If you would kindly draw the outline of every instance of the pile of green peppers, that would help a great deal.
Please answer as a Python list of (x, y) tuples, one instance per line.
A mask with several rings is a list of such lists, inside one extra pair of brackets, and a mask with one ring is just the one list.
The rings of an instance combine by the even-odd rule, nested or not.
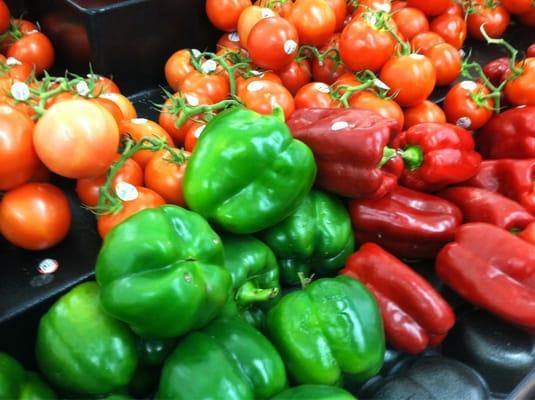
[(382, 321), (376, 300), (363, 284), (348, 276), (335, 276), (355, 247), (349, 214), (339, 198), (312, 188), (317, 168), (309, 147), (294, 139), (283, 121), (275, 116), (262, 116), (244, 109), (228, 109), (210, 121), (190, 158), (184, 181), (184, 193), (189, 210), (170, 204), (136, 213), (107, 234), (96, 262), (96, 280), (78, 285), (57, 300), (39, 322), (35, 354), (42, 379), (27, 371), (9, 356), (0, 354), (0, 398), (49, 399), (59, 397), (124, 399), (129, 398), (185, 399), (355, 399), (342, 385), (349, 382), (362, 382), (378, 373), (384, 361), (385, 343)]

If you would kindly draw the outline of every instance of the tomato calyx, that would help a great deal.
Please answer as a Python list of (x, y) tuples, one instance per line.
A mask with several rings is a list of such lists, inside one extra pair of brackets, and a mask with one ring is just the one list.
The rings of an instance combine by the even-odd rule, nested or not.
[(16, 20), (11, 20), (7, 31), (0, 35), (0, 42), (5, 40), (9, 38), (13, 40), (14, 41), (16, 41), (20, 39), (25, 35), (21, 30), (19, 27), (19, 22)]

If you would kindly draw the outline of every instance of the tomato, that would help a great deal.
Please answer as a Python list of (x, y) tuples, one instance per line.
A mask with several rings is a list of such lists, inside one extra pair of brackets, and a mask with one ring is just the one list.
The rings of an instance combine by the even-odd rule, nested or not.
[(45, 105), (45, 109), (48, 109), (54, 105), (58, 103), (63, 101), (72, 100), (77, 98), (81, 98), (76, 94), (69, 92), (62, 92), (58, 94), (51, 97), (46, 101)]
[(530, 26), (535, 26), (535, 6), (533, 6), (531, 10), (528, 12), (524, 14), (518, 15), (518, 19), (524, 24)]
[(284, 18), (287, 18), (293, 6), (293, 0), (283, 0), (279, 1), (265, 0), (257, 0), (255, 3), (256, 6), (269, 8), (273, 10), (276, 14)]
[(462, 3), (452, 2), (451, 4), (446, 10), (443, 14), (451, 15), (455, 15), (464, 18), (465, 14), (464, 10), (461, 4)]
[[(12, 19), (11, 24), (15, 25), (18, 30), (23, 34), (27, 34), (32, 33), (38, 31), (37, 26), (33, 23), (27, 20), (21, 19)], [(7, 35), (7, 37), (0, 41), (0, 52), (5, 54), (9, 48), (14, 44), (15, 40), (11, 35)]]
[(434, 89), (436, 81), (436, 72), (431, 61), (425, 56), (418, 54), (410, 54), (410, 55), (394, 57), (385, 64), (380, 73), (380, 78), (390, 89), (389, 93), (393, 95), (397, 93), (395, 100), (399, 105), (406, 107), (417, 105), (425, 100), (431, 94)]
[(484, 24), (484, 28), (486, 32), (490, 37), (497, 38), (501, 37), (509, 25), (510, 18), (509, 14), (504, 7), (499, 6), (487, 7), (482, 3), (475, 5), (475, 12), (468, 15), (467, 22), (468, 31), (473, 38), (484, 41), (485, 39), (480, 30), (482, 25)]
[(94, 87), (92, 93), (92, 95), (96, 97), (100, 96), (104, 93), (116, 93), (120, 94), (121, 92), (119, 88), (116, 83), (112, 80), (106, 77), (92, 74), (88, 74), (87, 77), (94, 79)]
[(332, 98), (329, 86), (321, 82), (312, 82), (302, 87), (295, 96), (295, 105), (296, 109), (309, 108), (337, 108), (341, 106), (337, 101)]
[(189, 152), (192, 152), (196, 144), (206, 125), (204, 122), (200, 122), (195, 121), (188, 129), (185, 136), (184, 145), (184, 149)]
[(182, 49), (172, 54), (166, 62), (164, 69), (165, 77), (168, 84), (173, 90), (173, 91), (177, 91), (180, 85), (188, 74), (194, 71), (194, 67), (190, 64), (191, 55), (188, 49)]
[(399, 31), (403, 36), (406, 40), (410, 40), (419, 33), (425, 32), (429, 31), (429, 23), (425, 14), (420, 10), (415, 8), (407, 7), (400, 10), (394, 14), (393, 13), (393, 18), (397, 25)]
[(184, 93), (195, 93), (201, 96), (209, 98), (213, 104), (226, 99), (230, 93), (228, 78), (222, 74), (213, 73), (207, 74), (202, 73), (195, 70), (186, 76), (180, 86), (180, 91)]
[(402, 110), (396, 102), (390, 99), (380, 97), (370, 91), (364, 91), (353, 97), (350, 101), (350, 106), (354, 108), (359, 108), (374, 111), (386, 118), (391, 118), (397, 121), (401, 130), (404, 124), (404, 115)]
[(21, 81), (25, 81), (32, 75), (33, 71), (33, 66), (28, 63), (23, 63), (15, 58), (11, 57), (4, 62), (8, 67), (6, 71), (0, 71), (0, 76), (5, 77), (9, 77), (15, 80)]
[(165, 204), (165, 200), (158, 194), (152, 190), (144, 187), (132, 187), (135, 188), (137, 196), (134, 200), (124, 201), (122, 203), (122, 207), (118, 213), (112, 214), (102, 215), (98, 217), (97, 224), (98, 232), (103, 239), (110, 230), (130, 216), (145, 209), (158, 207)]
[(309, 62), (304, 59), (298, 62), (293, 61), (284, 69), (279, 72), (280, 79), (285, 87), (289, 90), (292, 95), (295, 95), (300, 88), (311, 81), (311, 74)]
[(335, 82), (338, 78), (348, 71), (346, 67), (339, 57), (339, 43), (340, 35), (336, 33), (325, 46), (320, 49), (320, 53), (324, 53), (331, 49), (333, 51), (321, 62), (314, 56), (312, 60), (312, 72), (313, 80), (316, 81), (331, 84)]
[(501, 0), (500, 2), (502, 7), (504, 7), (509, 13), (516, 14), (524, 14), (530, 11), (530, 10), (533, 5), (533, 0)]
[(415, 106), (404, 109), (404, 113), (405, 121), (403, 129), (407, 129), (415, 125), (427, 122), (446, 123), (446, 117), (443, 110), (437, 105), (431, 101), (425, 99), (425, 101)]
[(107, 99), (112, 101), (118, 106), (122, 113), (124, 119), (131, 119), (137, 117), (137, 112), (134, 106), (130, 100), (125, 96), (119, 93), (109, 92), (111, 93), (102, 93), (99, 97)]
[(403, 0), (393, 0), (391, 4), (391, 12), (393, 13), (407, 7), (407, 2)]
[(461, 65), (462, 61), (458, 50), (454, 47), (447, 43), (442, 43), (434, 46), (423, 54), (429, 58), (435, 68), (436, 74), (436, 84), (440, 86), (452, 83), (459, 75), (461, 71)]
[(211, 23), (218, 29), (229, 32), (236, 31), (239, 17), (242, 11), (247, 7), (252, 5), (251, 0), (206, 0), (205, 7), (207, 15)]
[(412, 40), (410, 41), (411, 49), (415, 52), (422, 54), (424, 53), (434, 46), (441, 43), (445, 43), (445, 41), (439, 34), (432, 32), (424, 32), (414, 36)]
[(437, 16), (442, 14), (451, 6), (452, 0), (407, 0), (407, 4), (409, 7), (413, 7), (418, 9), (425, 13), (428, 16)]
[(526, 52), (526, 56), (529, 57), (535, 57), (535, 43), (533, 43), (533, 44), (529, 46)]
[(297, 29), (299, 40), (301, 44), (306, 44), (316, 46), (321, 46), (327, 42), (334, 33), (337, 25), (336, 14), (325, 0), (297, 0), (291, 10), (288, 19)]
[(462, 47), (466, 39), (467, 31), (467, 27), (464, 18), (454, 15), (442, 15), (431, 21), (430, 30), (438, 34), (448, 43), (458, 49)]
[[(159, 194), (169, 204), (175, 204), (185, 208), (186, 204), (183, 195), (183, 177), (187, 164), (187, 160), (182, 164), (167, 161), (173, 158), (168, 151), (164, 151), (156, 153), (146, 166), (144, 175), (145, 181), (145, 186)], [(172, 149), (176, 152), (180, 151), (177, 149)], [(183, 155), (189, 156), (189, 152)]]
[[(518, 77), (509, 81), (505, 87), (505, 95), (509, 102), (514, 105), (535, 105), (535, 58), (526, 58), (524, 61), (517, 64), (517, 68), (523, 68), (523, 73)], [(507, 76), (511, 75), (510, 71)]]
[(344, 26), (344, 22), (347, 12), (347, 5), (346, 0), (325, 0), (334, 12), (336, 21), (335, 26), (335, 32), (338, 32), (342, 30)]
[[(129, 135), (135, 142), (139, 142), (143, 138), (148, 137), (164, 139), (168, 145), (173, 145), (172, 137), (160, 125), (153, 121), (143, 118), (136, 118), (128, 120), (123, 120), (120, 125), (120, 129), (121, 135)], [(141, 150), (132, 157), (143, 169), (153, 156), (153, 152), (146, 150)]]
[(24, 63), (27, 63), (33, 66), (37, 75), (41, 75), (43, 71), (48, 69), (53, 65), (54, 59), (54, 49), (51, 42), (43, 33), (37, 31), (32, 33), (27, 34), (13, 44), (7, 51), (6, 55), (9, 57), (13, 57)]
[(270, 71), (264, 72), (254, 71), (255, 73), (254, 75), (248, 78), (238, 77), (237, 82), (237, 89), (238, 97), (240, 97), (244, 94), (247, 89), (247, 87), (251, 82), (256, 81), (269, 81), (277, 83), (282, 85), (282, 81), (280, 77), (276, 74)]
[[(94, 178), (90, 178), (78, 179), (76, 185), (76, 192), (81, 202), (87, 206), (93, 207), (98, 204), (100, 192), (100, 187), (106, 183), (107, 174), (102, 176)], [(123, 166), (118, 171), (112, 183), (112, 189), (115, 189), (116, 185), (121, 182), (126, 182), (136, 186), (143, 186), (143, 171), (137, 162), (132, 159), (127, 159)]]
[(232, 32), (228, 33), (224, 33), (219, 39), (216, 45), (216, 49), (221, 50), (232, 50), (241, 49), (242, 47), (241, 46), (239, 37), (237, 32)]
[(47, 183), (28, 183), (6, 193), (0, 204), (0, 230), (3, 236), (11, 243), (27, 250), (41, 250), (49, 248), (59, 243), (65, 238), (69, 231), (71, 223), (71, 214), (67, 197), (59, 188)]
[(121, 110), (118, 105), (111, 100), (101, 97), (96, 97), (98, 98), (93, 98), (89, 100), (92, 102), (98, 104), (106, 109), (114, 117), (115, 121), (119, 124), (124, 118), (124, 117)]
[(33, 138), (34, 124), (31, 118), (22, 112), (17, 110), (6, 104), (0, 104), (0, 161), (0, 190), (6, 190), (11, 189), (26, 182), (31, 178), (38, 163), (38, 158), (33, 145)]
[(265, 18), (273, 17), (277, 14), (269, 8), (254, 6), (250, 6), (244, 9), (239, 18), (238, 23), (237, 29), (239, 40), (243, 48), (248, 48), (247, 45), (248, 39), (250, 32), (257, 23), (261, 20)]
[(443, 108), (448, 122), (459, 125), (466, 129), (476, 130), (480, 128), (489, 121), (493, 114), (492, 108), (495, 103), (490, 99), (485, 100), (486, 107), (479, 106), (471, 97), (471, 94), (478, 94), (485, 95), (489, 94), (488, 89), (481, 84), (471, 81), (463, 81), (453, 86), (448, 92), (445, 98)]
[(285, 118), (288, 118), (295, 109), (294, 100), (290, 92), (281, 84), (265, 80), (251, 81), (240, 96), (246, 107), (261, 114), (265, 114), (268, 115), (273, 113), (273, 109), (277, 106), (282, 108), (284, 112)]
[(357, 8), (353, 11), (352, 18), (356, 18), (362, 15), (366, 11), (381, 11), (390, 12), (392, 9), (391, 0), (359, 0)]
[[(341, 34), (339, 46), (340, 46), (340, 56), (347, 67), (354, 71), (360, 71), (368, 69), (377, 72), (392, 57), (395, 47), (395, 40), (389, 32), (375, 29), (370, 22), (362, 18), (358, 18), (349, 23), (344, 29)], [(364, 53), (371, 56), (363, 57)]]
[(9, 27), (11, 15), (8, 7), (3, 0), (0, 0), (0, 34), (1, 34), (7, 31)]

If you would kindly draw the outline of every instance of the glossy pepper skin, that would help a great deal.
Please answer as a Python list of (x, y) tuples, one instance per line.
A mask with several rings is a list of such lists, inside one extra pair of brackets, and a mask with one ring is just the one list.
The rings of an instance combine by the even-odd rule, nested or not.
[(449, 305), (442, 297), (427, 281), (398, 259), (387, 252), (377, 245), (372, 243), (366, 243), (348, 259), (347, 263), (341, 274), (350, 276), (365, 284), (368, 289), (373, 293), (379, 305), (384, 325), (387, 341), (396, 349), (405, 352), (415, 354), (420, 353), (425, 350), (428, 346), (440, 343), (455, 323), (455, 314)]
[(310, 384), (308, 385), (303, 385), (290, 388), (283, 391), (270, 399), (273, 400), (356, 400), (356, 398), (350, 393), (345, 390), (338, 387), (325, 385), (316, 385)]
[(483, 188), (493, 192), (497, 192), (520, 203), (525, 209), (532, 213), (535, 213), (535, 191), (534, 187), (535, 171), (535, 158), (522, 160), (508, 159), (493, 160), (483, 161), (475, 176), (462, 185)]
[(475, 175), (481, 162), (481, 156), (474, 150), (475, 144), (471, 134), (463, 128), (447, 123), (422, 123), (413, 126), (396, 136), (392, 143), (392, 147), (401, 150), (401, 155), (405, 162), (405, 168), (400, 178), (400, 182), (405, 186), (418, 191), (432, 192), (443, 188), (449, 185), (465, 181)]
[(18, 361), (6, 354), (0, 352), (0, 399), (35, 400), (51, 400), (57, 398), (55, 393), (35, 374), (30, 372), (26, 372)]
[(531, 158), (535, 157), (535, 106), (522, 106), (509, 109), (492, 117), (491, 120), (476, 134), (477, 147), (479, 151), (485, 159), (507, 159), (505, 158), (520, 159)]
[(338, 276), (334, 278), (324, 278), (315, 281), (303, 289), (289, 293), (273, 306), (268, 313), (266, 321), (268, 336), (283, 358), (289, 374), (297, 384), (310, 384), (341, 385), (344, 376), (351, 380), (362, 381), (376, 374), (380, 369), (383, 363), (385, 348), (383, 326), (378, 305), (374, 297), (363, 284), (348, 276)]
[(260, 233), (259, 237), (272, 249), (279, 261), (282, 282), (289, 284), (300, 284), (298, 273), (303, 273), (307, 277), (312, 273), (323, 275), (333, 274), (343, 267), (348, 256), (353, 252), (355, 244), (349, 214), (342, 202), (336, 196), (320, 191), (312, 190), (293, 214), (278, 224)]
[(437, 195), (448, 200), (457, 205), (460, 209), (463, 215), (463, 223), (476, 222), (482, 222), (491, 224), (507, 230), (521, 230), (535, 220), (534, 216), (518, 203), (502, 195), (486, 189), (464, 186), (446, 188)]
[(468, 301), (485, 309), (508, 321), (526, 328), (533, 332), (535, 331), (535, 246), (498, 227), (489, 224), (479, 223), (470, 223), (462, 226), (457, 232), (454, 241), (443, 248), (436, 259), (436, 272), (440, 279)]
[(364, 199), (380, 198), (389, 192), (396, 184), (403, 167), (402, 160), (394, 154), (390, 154), (393, 159), (385, 163), (381, 162), (385, 156), (385, 149), (394, 134), (398, 133), (400, 129), (398, 122), (393, 119), (386, 119), (373, 111), (358, 109), (332, 109), (313, 108), (296, 110), (287, 122), (294, 137), (306, 143), (313, 151), (318, 167), (317, 186), (327, 191), (346, 197)]
[(167, 205), (157, 208), (144, 210), (132, 216), (108, 233), (98, 256), (96, 266), (96, 278), (102, 289), (101, 299), (104, 309), (111, 315), (127, 323), (140, 336), (151, 338), (172, 338), (202, 327), (219, 314), (231, 293), (231, 276), (223, 267), (223, 246), (219, 237), (200, 215), (177, 206)]
[(439, 197), (398, 186), (388, 195), (378, 200), (350, 201), (349, 206), (352, 221), (358, 243), (373, 242), (398, 257), (410, 259), (429, 259), (434, 258), (442, 246), (453, 239), (457, 228), (462, 224), (462, 214), (458, 207), (446, 200)]
[(41, 371), (56, 387), (69, 394), (85, 395), (83, 394), (97, 395), (109, 393), (128, 384), (133, 376), (138, 360), (135, 338), (127, 326), (103, 312), (99, 298), (99, 286), (94, 282), (86, 282), (75, 287), (57, 301), (40, 320), (36, 345), (37, 361)]
[(201, 330), (190, 334), (183, 339), (166, 361), (162, 372), (157, 399), (173, 399), (177, 400), (204, 399), (239, 400), (267, 399), (284, 389), (287, 385), (286, 371), (282, 359), (273, 346), (263, 335), (240, 318), (231, 318), (223, 317), (216, 320)]
[(189, 160), (184, 179), (184, 194), (188, 207), (229, 232), (243, 234), (256, 232), (275, 224), (290, 215), (299, 205), (310, 189), (315, 179), (316, 167), (311, 150), (301, 142), (294, 140), (283, 120), (276, 116), (264, 116), (245, 109), (235, 108), (222, 112), (208, 124), (198, 142), (194, 152)]

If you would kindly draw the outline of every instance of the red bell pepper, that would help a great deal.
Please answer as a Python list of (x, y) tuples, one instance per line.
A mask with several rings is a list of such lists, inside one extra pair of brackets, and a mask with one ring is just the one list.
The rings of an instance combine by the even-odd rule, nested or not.
[(409, 259), (430, 259), (435, 257), (438, 252), (443, 246), (454, 238), (455, 231), (462, 221), (461, 211), (452, 203), (439, 197), (397, 186), (392, 192), (381, 199), (371, 200), (353, 200), (348, 204), (357, 241), (361, 243), (370, 242), (376, 243), (396, 256)]
[(396, 136), (392, 143), (393, 147), (401, 150), (400, 154), (407, 165), (399, 180), (403, 185), (416, 190), (430, 192), (442, 189), (448, 185), (462, 182), (475, 175), (481, 161), (481, 156), (474, 149), (474, 140), (468, 131), (455, 125), (444, 123), (422, 123), (413, 126)]
[(483, 222), (491, 224), (507, 230), (522, 230), (533, 221), (535, 221), (535, 217), (531, 214), (522, 206), (518, 203), (506, 197), (482, 188), (459, 186), (461, 187), (452, 187), (438, 193), (438, 195), (456, 204), (460, 209), (463, 215), (463, 222)]
[(470, 302), (488, 310), (506, 320), (527, 328), (531, 331), (535, 331), (535, 247), (507, 231), (490, 224), (480, 223), (471, 223), (462, 226), (455, 235), (455, 241), (445, 246), (440, 252), (436, 260), (436, 270), (438, 277), (464, 298)]
[(383, 197), (396, 185), (403, 166), (402, 162), (392, 149), (386, 147), (393, 135), (400, 131), (400, 125), (393, 119), (387, 119), (372, 111), (357, 109), (322, 109), (314, 108), (297, 110), (291, 116), (287, 123), (295, 138), (301, 140), (311, 148), (314, 154), (318, 169), (316, 185), (326, 190), (346, 197), (370, 199)]
[(535, 157), (535, 106), (520, 106), (508, 110), (494, 116), (491, 119), (476, 135), (477, 148), (485, 159), (502, 159), (506, 158), (519, 159), (530, 158)]
[(463, 185), (488, 189), (488, 190), (499, 193), (518, 202), (529, 212), (535, 213), (535, 192), (534, 188), (535, 172), (535, 158), (530, 159), (520, 160), (507, 159), (483, 161), (476, 175), (463, 184)]
[(501, 57), (490, 62), (486, 64), (483, 68), (484, 73), (494, 86), (498, 86), (504, 81), (506, 76), (510, 71), (510, 65), (509, 67), (510, 59), (507, 57)]
[(398, 350), (414, 354), (422, 352), (430, 345), (435, 345), (442, 341), (455, 322), (455, 315), (450, 306), (430, 284), (408, 266), (376, 244), (366, 243), (355, 253), (349, 257), (345, 267), (340, 273), (350, 276), (364, 283), (375, 296), (380, 308), (385, 330), (386, 337), (390, 344)]

